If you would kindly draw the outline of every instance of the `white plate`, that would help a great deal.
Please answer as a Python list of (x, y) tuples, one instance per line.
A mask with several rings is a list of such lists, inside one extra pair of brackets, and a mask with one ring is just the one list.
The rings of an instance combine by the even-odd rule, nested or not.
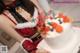
[(65, 47), (58, 48), (56, 49), (57, 48), (53, 49), (48, 45), (44, 39), (38, 44), (37, 48), (41, 49), (45, 49), (49, 51), (51, 53), (77, 53), (79, 49), (79, 44), (80, 46), (79, 41), (80, 43), (80, 37), (79, 39), (80, 35), (79, 37), (80, 32), (80, 28), (73, 27), (72, 31), (73, 30), (75, 30), (75, 32), (71, 34), (73, 35), (72, 39), (69, 43), (65, 45)]

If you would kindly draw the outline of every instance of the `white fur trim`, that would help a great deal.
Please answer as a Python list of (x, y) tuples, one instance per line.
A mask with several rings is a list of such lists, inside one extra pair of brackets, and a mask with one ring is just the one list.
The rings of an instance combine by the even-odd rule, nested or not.
[(38, 11), (35, 7), (35, 9), (34, 13), (33, 18), (37, 18), (38, 16)]
[(35, 9), (34, 14), (32, 18), (32, 19), (36, 19), (35, 20), (33, 23), (32, 20), (29, 22), (24, 23), (20, 23), (16, 25), (16, 28), (20, 29), (28, 27), (32, 27), (31, 28), (36, 26), (38, 22), (38, 17), (37, 19), (38, 15), (38, 12), (36, 8)]

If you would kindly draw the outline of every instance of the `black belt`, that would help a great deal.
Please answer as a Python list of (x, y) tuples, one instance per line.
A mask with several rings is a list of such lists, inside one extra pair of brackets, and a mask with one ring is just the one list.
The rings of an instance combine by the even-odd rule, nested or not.
[(31, 36), (31, 39), (33, 42), (38, 40), (42, 38), (40, 35), (40, 33), (36, 33), (35, 36), (34, 34), (32, 38)]

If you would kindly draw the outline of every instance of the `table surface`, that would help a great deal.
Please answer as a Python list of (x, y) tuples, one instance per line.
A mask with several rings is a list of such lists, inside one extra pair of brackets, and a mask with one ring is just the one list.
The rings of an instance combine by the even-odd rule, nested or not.
[[(80, 43), (80, 38), (78, 37), (79, 35), (77, 36), (73, 35), (77, 38), (75, 38), (76, 40), (73, 39), (73, 42), (75, 42), (74, 49), (73, 47), (72, 53), (79, 53), (80, 51), (78, 51), (79, 49), (80, 44), (79, 41)], [(43, 41), (42, 40), (38, 46), (38, 48), (44, 48), (45, 50), (45, 46), (48, 50), (53, 51), (53, 49), (52, 49), (48, 46), (44, 40)], [(80, 34), (80, 28), (78, 27), (74, 27), (72, 28), (78, 32), (76, 33), (79, 33)], [(65, 50), (66, 52), (66, 49), (62, 49), (61, 51)], [(54, 50), (55, 52), (57, 51), (55, 50)], [(59, 51), (61, 50), (56, 50)], [(72, 44), (71, 42), (70, 44)], [(51, 53), (53, 53), (52, 51)], [(43, 46), (43, 44), (44, 44), (44, 45)], [(69, 46), (70, 48), (70, 45)], [(76, 51), (73, 51), (74, 50)], [(71, 53), (71, 52), (70, 51), (70, 53)]]

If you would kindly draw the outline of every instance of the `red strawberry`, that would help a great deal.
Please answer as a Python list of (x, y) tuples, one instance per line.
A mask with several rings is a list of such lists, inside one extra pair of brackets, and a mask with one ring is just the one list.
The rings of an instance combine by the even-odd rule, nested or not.
[(57, 28), (55, 27), (59, 24), (56, 23), (53, 23), (52, 21), (51, 25), (53, 28)]
[(70, 22), (70, 19), (66, 16), (63, 17), (63, 22)]
[(61, 33), (63, 30), (62, 26), (58, 25), (57, 25), (55, 29), (57, 31), (55, 32)]

